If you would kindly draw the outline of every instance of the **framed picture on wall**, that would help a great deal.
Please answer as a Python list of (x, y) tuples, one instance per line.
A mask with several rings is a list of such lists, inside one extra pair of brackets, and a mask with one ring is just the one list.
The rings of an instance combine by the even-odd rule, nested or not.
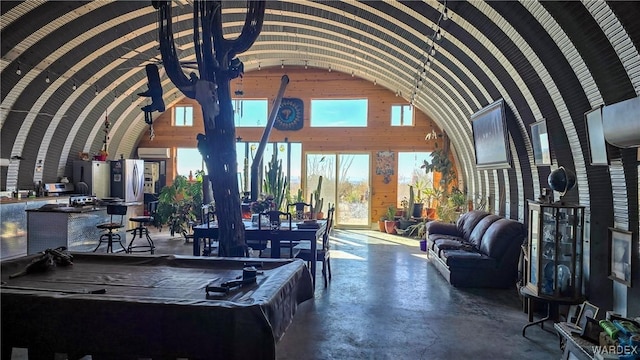
[(504, 100), (500, 99), (477, 112), (471, 116), (476, 162), (477, 167), (483, 169), (497, 169), (510, 167), (510, 150), (508, 141), (505, 112), (505, 107)]
[(605, 140), (602, 116), (602, 105), (585, 113), (585, 119), (587, 134), (590, 159), (590, 165), (609, 165), (607, 147)]
[(625, 284), (626, 286), (631, 287), (631, 263), (632, 241), (632, 232), (617, 229), (613, 228), (609, 228), (609, 244), (610, 266), (610, 273), (609, 278), (618, 282)]
[(551, 165), (551, 158), (549, 140), (545, 118), (530, 125), (531, 127), (531, 138), (533, 150), (534, 158), (535, 165), (540, 166)]

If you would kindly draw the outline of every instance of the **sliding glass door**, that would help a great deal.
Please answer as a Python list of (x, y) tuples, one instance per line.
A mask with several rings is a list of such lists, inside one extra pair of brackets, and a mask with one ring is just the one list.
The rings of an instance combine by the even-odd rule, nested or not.
[(327, 212), (329, 203), (336, 206), (336, 211), (334, 216), (335, 224), (344, 227), (353, 227), (368, 228), (370, 224), (369, 208), (370, 188), (369, 170), (370, 166), (370, 154), (324, 153), (307, 153), (306, 172), (307, 176), (305, 196), (309, 199), (310, 193), (316, 189), (319, 177), (323, 177), (321, 195), (324, 199), (323, 213)]

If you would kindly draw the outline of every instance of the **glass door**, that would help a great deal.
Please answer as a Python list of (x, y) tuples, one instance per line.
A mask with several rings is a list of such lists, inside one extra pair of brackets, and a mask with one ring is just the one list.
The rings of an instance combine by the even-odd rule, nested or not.
[(324, 199), (323, 213), (328, 211), (328, 203), (337, 205), (334, 219), (337, 226), (348, 227), (368, 228), (370, 224), (369, 204), (370, 196), (370, 154), (316, 153), (308, 153), (306, 171), (307, 175), (306, 198), (310, 198), (310, 193), (316, 189), (318, 183), (319, 175), (323, 177), (321, 195)]

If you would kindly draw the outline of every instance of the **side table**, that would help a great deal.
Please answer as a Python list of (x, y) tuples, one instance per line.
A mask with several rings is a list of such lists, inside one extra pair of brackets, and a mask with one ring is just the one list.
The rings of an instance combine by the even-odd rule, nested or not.
[(593, 347), (597, 345), (579, 337), (578, 335), (571, 333), (572, 325), (565, 322), (555, 323), (554, 326), (560, 339), (561, 344), (561, 349), (563, 349), (563, 359), (593, 360), (594, 356)]
[[(522, 337), (526, 336), (525, 332), (528, 327), (539, 324), (544, 330), (544, 322), (548, 320), (558, 321), (558, 309), (560, 305), (573, 305), (582, 303), (585, 300), (581, 298), (574, 299), (562, 298), (554, 298), (534, 295), (535, 294), (525, 287), (520, 287), (519, 291), (522, 296), (524, 296), (527, 302), (528, 324), (525, 325), (522, 330)], [(545, 317), (535, 321), (533, 319), (533, 311), (532, 300), (538, 301), (546, 303), (547, 313)]]

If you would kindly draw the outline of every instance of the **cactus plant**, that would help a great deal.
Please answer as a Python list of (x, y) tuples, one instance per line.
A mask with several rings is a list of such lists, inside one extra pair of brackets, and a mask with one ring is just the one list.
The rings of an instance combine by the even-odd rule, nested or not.
[(274, 153), (271, 160), (267, 165), (265, 171), (265, 178), (263, 182), (263, 193), (273, 195), (276, 210), (281, 210), (284, 205), (284, 199), (286, 198), (287, 186), (287, 179), (283, 172), (282, 161), (277, 159), (277, 154)]
[(319, 176), (316, 190), (313, 191), (311, 195), (311, 202), (310, 200), (312, 218), (316, 216), (317, 216), (318, 213), (322, 212), (323, 204), (323, 198), (320, 197), (323, 177)]

